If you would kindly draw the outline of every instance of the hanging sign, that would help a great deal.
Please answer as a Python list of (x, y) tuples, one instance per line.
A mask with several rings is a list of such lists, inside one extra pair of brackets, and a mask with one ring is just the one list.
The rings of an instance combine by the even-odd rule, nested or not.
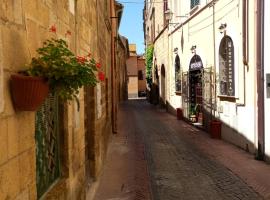
[(199, 55), (194, 55), (191, 60), (190, 62), (189, 69), (190, 71), (199, 70), (203, 68), (203, 64), (201, 59)]

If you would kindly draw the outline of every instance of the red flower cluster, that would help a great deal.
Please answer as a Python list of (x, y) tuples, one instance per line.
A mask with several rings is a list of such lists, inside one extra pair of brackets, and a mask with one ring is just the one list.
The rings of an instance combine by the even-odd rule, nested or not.
[(98, 73), (98, 77), (100, 81), (104, 81), (105, 80), (105, 76), (104, 72), (100, 71)]
[(54, 25), (52, 25), (49, 30), (51, 32), (56, 33), (56, 26)]
[(99, 68), (101, 68), (101, 63), (96, 63), (96, 67)]
[(87, 60), (85, 57), (77, 56), (76, 58), (78, 62), (84, 64)]
[[(92, 54), (89, 52), (87, 56), (83, 57), (84, 56), (78, 56), (76, 57), (77, 61), (78, 62), (82, 64), (85, 64), (83, 63), (87, 62), (87, 57), (89, 57), (90, 58)], [(105, 80), (105, 76), (104, 72), (100, 71), (98, 71), (98, 77), (100, 81), (104, 81)], [(56, 33), (56, 29), (57, 30), (55, 25), (52, 25), (49, 29), (50, 32)], [(96, 68), (100, 69), (101, 68), (101, 64), (102, 63), (98, 62), (94, 65), (96, 65)], [(71, 35), (71, 31), (69, 30), (68, 29), (65, 35)]]

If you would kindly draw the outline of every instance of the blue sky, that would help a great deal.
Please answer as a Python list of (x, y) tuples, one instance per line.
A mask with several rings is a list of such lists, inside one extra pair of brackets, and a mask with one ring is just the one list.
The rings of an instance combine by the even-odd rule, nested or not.
[[(130, 44), (134, 42), (137, 46), (137, 53), (139, 54), (144, 53), (144, 45), (143, 24), (143, 14), (144, 0), (118, 0), (118, 2), (122, 3), (124, 6), (124, 10), (121, 22), (120, 29), (120, 34), (128, 38)], [(124, 3), (126, 2), (139, 2), (137, 3)]]

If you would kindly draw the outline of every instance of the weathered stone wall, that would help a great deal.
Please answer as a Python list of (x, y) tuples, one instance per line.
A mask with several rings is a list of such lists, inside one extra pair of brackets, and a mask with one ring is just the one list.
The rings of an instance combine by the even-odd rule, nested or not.
[(118, 95), (118, 100), (119, 102), (127, 100), (128, 89), (127, 88), (127, 70), (126, 61), (128, 58), (128, 43), (127, 39), (121, 36), (120, 35), (118, 41), (117, 58), (117, 62), (118, 68), (117, 66), (118, 71), (117, 75)]
[(94, 26), (95, 30), (94, 38), (96, 35), (96, 49), (94, 53), (98, 59), (102, 66), (102, 68), (106, 75), (106, 80), (98, 85), (95, 89), (93, 100), (91, 105), (85, 105), (89, 107), (89, 112), (92, 112), (92, 118), (90, 117), (92, 125), (92, 131), (87, 130), (88, 138), (89, 161), (91, 174), (89, 176), (95, 180), (98, 176), (102, 167), (106, 153), (110, 133), (112, 133), (111, 120), (112, 101), (111, 94), (112, 96), (111, 77), (111, 59), (112, 55), (111, 44), (111, 40), (112, 26), (110, 20), (110, 1), (106, 0), (107, 1), (97, 1), (96, 7), (94, 8), (97, 12), (96, 20), (97, 22), (96, 26)]
[[(35, 112), (16, 112), (13, 107), (9, 87), (9, 79), (11, 74), (23, 69), (32, 57), (36, 55), (36, 49), (41, 46), (43, 41), (51, 37), (63, 38), (67, 40), (72, 51), (78, 55), (86, 55), (90, 52), (102, 65), (102, 69), (106, 75), (106, 80), (96, 87), (85, 90), (81, 89), (79, 96), (81, 106), (79, 112), (75, 102), (71, 102), (60, 107), (61, 113), (60, 145), (61, 163), (61, 180), (46, 194), (45, 199), (85, 199), (86, 182), (98, 176), (103, 163), (111, 130), (112, 93), (111, 78), (112, 47), (111, 42), (111, 34), (113, 26), (110, 19), (110, 11), (111, 7), (110, 0), (103, 1), (85, 0), (76, 1), (72, 0), (21, 0), (15, 1), (1, 0), (0, 9), (0, 72), (3, 67), (3, 86), (3, 98), (0, 102), (5, 104), (0, 117), (0, 199), (37, 199), (36, 180), (36, 167), (35, 119)], [(50, 25), (56, 25), (57, 34), (49, 33)], [(71, 36), (66, 35), (67, 30), (71, 31)]]
[(138, 71), (141, 70), (142, 70), (143, 74), (143, 80), (138, 80), (138, 90), (141, 91), (146, 91), (146, 77), (145, 64), (145, 60), (144, 58), (140, 58), (139, 56), (138, 61)]
[(138, 69), (137, 56), (135, 53), (133, 56), (133, 54), (127, 59), (126, 64), (127, 62), (127, 66), (128, 84), (128, 96), (129, 98), (133, 98), (138, 97)]

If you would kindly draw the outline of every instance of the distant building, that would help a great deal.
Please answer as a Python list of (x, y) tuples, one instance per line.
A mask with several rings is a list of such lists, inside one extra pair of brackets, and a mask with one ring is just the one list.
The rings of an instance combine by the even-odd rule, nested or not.
[(141, 96), (145, 96), (146, 88), (145, 66), (145, 60), (144, 56), (140, 55), (137, 54), (136, 49), (136, 44), (130, 44), (129, 47), (130, 56), (127, 60), (127, 65), (128, 85), (128, 98), (136, 98)]

